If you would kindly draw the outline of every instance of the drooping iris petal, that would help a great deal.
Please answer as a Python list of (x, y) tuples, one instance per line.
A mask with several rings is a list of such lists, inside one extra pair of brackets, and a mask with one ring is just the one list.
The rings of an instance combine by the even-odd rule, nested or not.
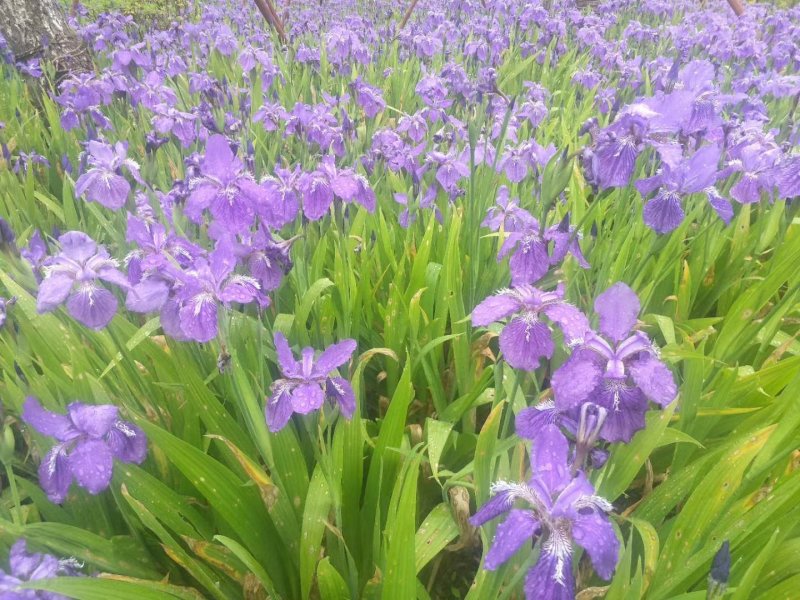
[(542, 429), (546, 426), (556, 424), (559, 419), (559, 413), (552, 402), (548, 402), (536, 406), (525, 408), (518, 413), (515, 420), (515, 430), (518, 436), (533, 440), (537, 438)]
[(664, 407), (671, 403), (677, 395), (677, 390), (672, 373), (659, 359), (649, 357), (633, 361), (629, 366), (629, 371), (632, 379), (645, 395), (649, 399)]
[(540, 527), (539, 522), (530, 510), (512, 509), (504, 521), (498, 526), (485, 560), (484, 565), (487, 570), (495, 570), (505, 562), (527, 542), (529, 543)]
[(326, 379), (326, 386), (325, 390), (326, 396), (334, 401), (338, 404), (343, 415), (347, 418), (351, 418), (355, 411), (356, 407), (356, 402), (354, 392), (349, 382), (343, 378), (339, 377), (335, 377)]
[(727, 225), (729, 225), (734, 215), (734, 211), (730, 202), (721, 196), (717, 190), (712, 187), (705, 190), (709, 203), (722, 221)]
[(214, 339), (218, 332), (218, 310), (217, 303), (210, 294), (199, 294), (188, 301), (179, 311), (180, 321), (180, 328), (184, 334), (195, 341), (203, 343)]
[(356, 348), (356, 344), (355, 340), (349, 339), (332, 345), (325, 349), (321, 355), (315, 360), (311, 375), (318, 378), (326, 375), (335, 369), (347, 362)]
[(658, 233), (663, 234), (671, 232), (679, 226), (685, 218), (685, 214), (681, 205), (680, 198), (677, 194), (663, 191), (645, 205), (643, 215), (645, 223), (652, 229)]
[(118, 305), (116, 297), (109, 291), (89, 281), (80, 286), (77, 291), (68, 298), (66, 305), (69, 314), (79, 322), (92, 329), (98, 330), (103, 328), (109, 323), (116, 313)]
[(75, 428), (70, 420), (67, 416), (52, 412), (43, 408), (37, 399), (31, 396), (27, 398), (23, 406), (22, 419), (29, 425), (42, 435), (52, 437), (62, 442), (76, 437), (79, 433)]
[(305, 383), (297, 386), (292, 393), (292, 405), (294, 412), (302, 414), (307, 414), (320, 408), (324, 401), (324, 394), (322, 389), (318, 383)]
[(602, 372), (599, 366), (590, 360), (573, 355), (552, 374), (551, 383), (557, 408), (562, 411), (567, 411), (586, 401), (602, 379)]
[(59, 274), (52, 274), (44, 279), (40, 284), (37, 296), (37, 312), (42, 313), (54, 310), (66, 300), (70, 293), (73, 283), (73, 279), (67, 275)]
[(533, 239), (526, 237), (521, 242), (509, 261), (509, 265), (513, 286), (519, 286), (535, 283), (546, 274), (550, 266), (550, 262), (546, 243), (539, 238)]
[(69, 467), (79, 485), (84, 488), (91, 494), (95, 495), (107, 489), (111, 480), (113, 469), (113, 456), (111, 450), (105, 441), (93, 439), (88, 439), (78, 443), (69, 455)]
[(327, 180), (320, 178), (313, 178), (308, 185), (303, 196), (303, 211), (306, 217), (313, 221), (321, 219), (327, 212), (334, 200), (334, 194)]
[(554, 351), (554, 344), (551, 331), (545, 324), (528, 315), (516, 317), (509, 322), (500, 334), (499, 345), (508, 364), (515, 368), (532, 371), (538, 368), (541, 358), (551, 358)]
[(730, 189), (730, 196), (742, 204), (751, 204), (761, 201), (761, 190), (759, 184), (758, 177), (754, 174), (744, 172), (740, 180)]
[(118, 420), (113, 424), (106, 438), (108, 445), (111, 450), (114, 457), (126, 463), (140, 464), (145, 460), (147, 453), (147, 439), (145, 433), (138, 427), (132, 423), (124, 421)]
[(544, 547), (536, 565), (526, 574), (524, 589), (527, 600), (575, 600), (574, 579), (571, 566), (571, 549), (564, 554), (558, 555), (548, 547)]
[(625, 339), (636, 323), (641, 307), (638, 297), (632, 289), (621, 281), (613, 285), (598, 296), (594, 304), (595, 311), (599, 317), (599, 330), (617, 343)]
[(573, 539), (588, 553), (597, 574), (605, 580), (611, 579), (617, 563), (619, 550), (619, 541), (609, 520), (605, 515), (593, 511), (586, 513), (579, 511), (573, 520), (572, 529)]
[(65, 446), (60, 444), (55, 446), (46, 454), (41, 463), (38, 471), (40, 484), (50, 500), (54, 503), (59, 504), (64, 502), (71, 484), (73, 477), (67, 456)]
[(75, 195), (79, 197), (85, 193), (88, 199), (112, 210), (119, 210), (126, 202), (131, 189), (128, 181), (123, 176), (107, 171), (94, 169), (80, 177), (76, 183)]
[(118, 417), (118, 410), (116, 406), (112, 405), (91, 405), (80, 402), (73, 402), (67, 407), (69, 416), (72, 421), (78, 430), (94, 438), (102, 438), (107, 434)]
[(271, 397), (269, 398), (265, 407), (265, 417), (269, 430), (274, 433), (280, 431), (288, 422), (294, 410), (292, 400), (292, 386), (286, 386), (284, 385), (277, 388)]
[(509, 294), (501, 292), (501, 293), (488, 297), (479, 304), (475, 308), (472, 312), (472, 322), (474, 326), (486, 326), (493, 322), (500, 320), (518, 311), (520, 307), (520, 303), (517, 298)]
[(160, 324), (165, 334), (174, 339), (180, 341), (185, 341), (190, 339), (181, 327), (180, 316), (181, 305), (176, 299), (169, 299), (163, 306), (160, 313)]
[(602, 438), (610, 442), (629, 442), (635, 433), (645, 427), (645, 415), (647, 408), (647, 401), (643, 394), (638, 388), (628, 386), (622, 381), (605, 378), (592, 398), (593, 402), (607, 410), (607, 416), (600, 434)]

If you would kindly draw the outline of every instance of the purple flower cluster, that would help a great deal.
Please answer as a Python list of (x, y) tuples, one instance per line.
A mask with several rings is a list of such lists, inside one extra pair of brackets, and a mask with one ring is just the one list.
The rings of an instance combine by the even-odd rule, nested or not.
[(26, 540), (21, 538), (14, 543), (9, 554), (9, 572), (0, 571), (0, 599), (5, 600), (68, 600), (66, 596), (52, 592), (20, 589), (22, 585), (27, 582), (45, 580), (61, 576), (77, 576), (82, 565), (74, 559), (64, 559), (60, 560), (50, 554), (34, 553), (28, 551)]
[[(685, 218), (684, 201), (696, 194), (702, 194), (722, 221), (729, 224), (734, 214), (732, 204), (717, 188), (734, 178), (726, 196), (741, 204), (752, 204), (764, 198), (770, 200), (790, 198), (800, 195), (800, 156), (782, 150), (773, 131), (764, 131), (763, 123), (768, 119), (763, 104), (757, 104), (743, 91), (722, 92), (718, 83), (720, 76), (710, 60), (698, 59), (686, 63), (677, 71), (678, 61), (663, 79), (658, 79), (654, 96), (642, 97), (620, 109), (615, 119), (605, 128), (598, 127), (595, 119), (583, 127), (592, 137), (592, 145), (585, 149), (582, 157), (587, 180), (599, 189), (628, 186), (632, 181), (640, 157), (649, 157), (655, 165), (655, 175), (633, 181), (643, 198), (653, 195), (646, 203), (643, 211), (645, 223), (658, 233), (669, 233), (678, 227)], [(769, 93), (774, 96), (778, 93), (772, 86)]]
[(112, 476), (114, 458), (127, 463), (141, 464), (147, 455), (147, 440), (143, 431), (134, 424), (120, 419), (117, 407), (113, 405), (90, 405), (79, 402), (69, 404), (66, 415), (52, 412), (43, 408), (36, 398), (28, 397), (23, 408), (22, 419), (40, 434), (53, 438), (58, 442), (48, 452), (40, 464), (39, 473), (40, 483), (52, 502), (59, 504), (65, 501), (73, 480), (91, 494), (98, 494), (109, 487)]
[[(585, 315), (564, 301), (562, 288), (548, 293), (529, 286), (505, 290), (484, 300), (472, 313), (473, 324), (481, 326), (514, 315), (500, 334), (500, 348), (509, 366), (527, 370), (537, 369), (542, 358), (552, 358), (555, 347), (551, 325), (540, 320), (542, 315), (558, 325), (572, 354), (550, 377), (554, 401), (523, 409), (516, 417), (517, 434), (532, 441), (531, 478), (527, 483), (496, 482), (492, 487), (492, 497), (470, 520), (477, 526), (506, 513), (483, 563), (488, 570), (496, 569), (533, 538), (541, 540), (539, 559), (527, 576), (525, 584), (526, 598), (573, 598), (575, 593), (571, 559), (575, 543), (586, 550), (597, 574), (608, 581), (614, 573), (620, 544), (607, 515), (613, 508), (608, 501), (597, 496), (585, 473), (587, 468), (601, 468), (608, 457), (604, 442), (629, 442), (635, 432), (643, 428), (649, 400), (663, 408), (674, 400), (678, 392), (671, 373), (659, 358), (657, 350), (644, 332), (633, 331), (641, 307), (635, 293), (623, 283), (617, 283), (598, 296), (594, 305), (599, 320), (596, 333)], [(514, 508), (519, 501), (524, 507)]]

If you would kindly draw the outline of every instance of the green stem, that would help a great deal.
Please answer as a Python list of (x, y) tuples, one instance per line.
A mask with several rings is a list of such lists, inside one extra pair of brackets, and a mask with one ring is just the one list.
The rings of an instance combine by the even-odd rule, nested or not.
[(15, 477), (12, 467), (9, 463), (5, 463), (5, 469), (15, 509), (12, 512), (13, 524), (23, 526), (21, 508), (21, 504)]

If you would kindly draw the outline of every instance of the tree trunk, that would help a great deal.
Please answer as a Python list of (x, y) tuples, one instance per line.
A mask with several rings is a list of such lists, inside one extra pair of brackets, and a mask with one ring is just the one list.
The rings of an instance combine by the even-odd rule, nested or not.
[(0, 0), (0, 33), (6, 40), (15, 60), (22, 61), (34, 58), (39, 58), (53, 62), (59, 78), (68, 72), (91, 70), (92, 65), (84, 44), (68, 24), (60, 0)]

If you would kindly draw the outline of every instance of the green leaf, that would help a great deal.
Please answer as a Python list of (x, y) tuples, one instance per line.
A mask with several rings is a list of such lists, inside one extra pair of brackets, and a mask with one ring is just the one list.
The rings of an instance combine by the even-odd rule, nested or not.
[(332, 502), (329, 486), (321, 465), (317, 465), (311, 480), (304, 510), (300, 548), (300, 570), (302, 599), (308, 599), (310, 592), (314, 573), (318, 563), (322, 543), (322, 539)]
[(416, 533), (415, 540), (415, 568), (417, 574), (453, 540), (459, 535), (459, 529), (452, 515), (449, 505), (444, 502), (435, 506), (423, 521)]

